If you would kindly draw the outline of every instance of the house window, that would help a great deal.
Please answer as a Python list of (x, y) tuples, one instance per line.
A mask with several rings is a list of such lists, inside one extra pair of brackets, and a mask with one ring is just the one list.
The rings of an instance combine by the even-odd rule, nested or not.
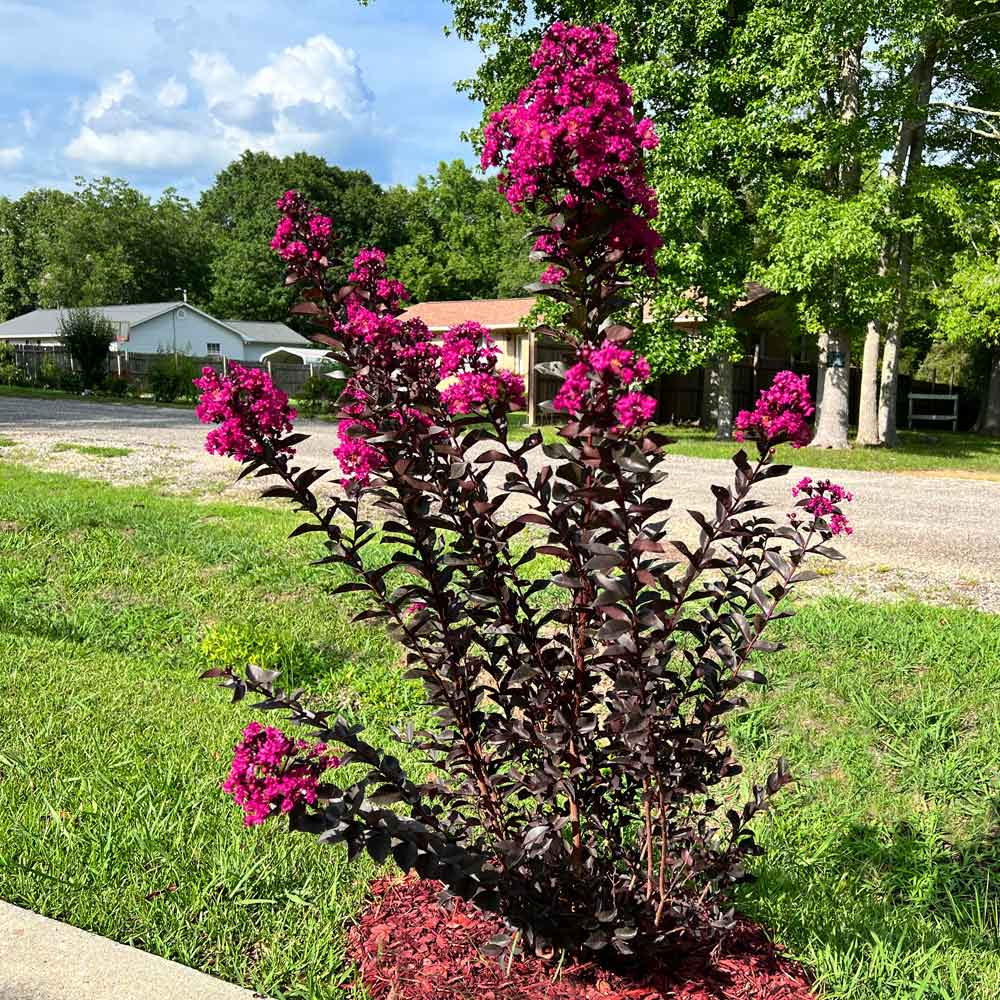
[(221, 356), (221, 343), (217, 342), (208, 342), (206, 346), (207, 356)]

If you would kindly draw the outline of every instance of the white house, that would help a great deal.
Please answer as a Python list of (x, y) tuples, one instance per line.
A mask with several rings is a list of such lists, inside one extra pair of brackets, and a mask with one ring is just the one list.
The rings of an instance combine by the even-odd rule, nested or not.
[[(101, 306), (95, 308), (115, 325), (117, 332), (112, 351), (146, 354), (177, 351), (195, 357), (222, 357), (237, 361), (260, 361), (263, 355), (278, 349), (312, 349), (314, 344), (280, 322), (221, 321), (184, 301), (148, 304)], [(67, 311), (58, 309), (39, 309), (0, 324), (0, 341), (16, 344), (54, 346), (59, 344), (60, 321)]]

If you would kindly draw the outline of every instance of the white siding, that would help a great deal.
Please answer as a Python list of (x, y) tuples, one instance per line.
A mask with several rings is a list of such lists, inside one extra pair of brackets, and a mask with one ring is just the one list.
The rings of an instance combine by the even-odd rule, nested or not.
[(220, 344), (222, 355), (233, 360), (248, 360), (244, 356), (244, 344), (241, 337), (215, 322), (189, 309), (180, 309), (163, 314), (132, 328), (128, 341), (118, 347), (136, 353), (151, 353), (176, 351), (196, 357), (205, 357), (208, 353), (207, 344)]

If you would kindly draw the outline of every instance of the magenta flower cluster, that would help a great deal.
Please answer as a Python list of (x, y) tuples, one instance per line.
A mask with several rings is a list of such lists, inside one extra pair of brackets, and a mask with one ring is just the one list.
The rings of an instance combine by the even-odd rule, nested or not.
[(313, 804), (317, 801), (319, 781), (325, 771), (339, 766), (340, 760), (327, 752), (323, 743), (311, 744), (303, 740), (293, 740), (278, 729), (252, 722), (244, 729), (241, 741), (236, 745), (230, 771), (221, 788), (243, 809), (245, 826), (260, 825), (271, 816), (288, 813), (300, 805)]
[(361, 248), (355, 259), (348, 280), (353, 283), (360, 286), (371, 296), (383, 301), (392, 312), (400, 308), (403, 302), (409, 301), (410, 294), (401, 281), (387, 277), (386, 255), (380, 248)]
[(656, 401), (650, 396), (632, 389), (634, 384), (644, 382), (650, 378), (650, 367), (645, 358), (606, 339), (598, 349), (585, 346), (578, 350), (576, 363), (566, 371), (563, 383), (553, 401), (553, 408), (577, 418), (585, 415), (597, 421), (607, 417), (617, 424), (617, 430), (623, 433), (645, 424), (652, 419), (656, 409)]
[[(802, 497), (797, 506), (802, 508), (816, 519), (827, 519), (830, 532), (834, 535), (842, 534), (849, 535), (853, 533), (853, 529), (840, 508), (840, 504), (853, 501), (854, 495), (842, 486), (829, 480), (822, 480), (814, 483), (811, 477), (802, 478), (791, 490), (793, 497)], [(798, 518), (794, 513), (791, 517), (793, 523), (798, 523)]]
[(304, 198), (294, 191), (288, 191), (277, 200), (276, 205), (282, 215), (277, 225), (270, 247), (290, 265), (305, 268), (312, 266), (325, 266), (335, 236), (332, 221), (329, 217), (312, 212)]
[(483, 407), (501, 404), (513, 409), (525, 406), (525, 388), (523, 379), (513, 372), (496, 368), (500, 349), (487, 329), (477, 322), (466, 322), (449, 329), (444, 335), (441, 350), (440, 377), (453, 379), (441, 392), (441, 402), (450, 414), (467, 414), (479, 410)]
[[(557, 22), (549, 28), (531, 62), (538, 75), (519, 95), (517, 100), (492, 115), (485, 129), (481, 161), (483, 168), (502, 166), (499, 187), (516, 212), (528, 207), (567, 212), (567, 219), (585, 204), (609, 207), (620, 216), (614, 223), (609, 244), (625, 251), (626, 262), (642, 265), (651, 275), (655, 270), (655, 252), (662, 242), (649, 225), (657, 214), (656, 196), (646, 179), (642, 152), (658, 145), (651, 121), (634, 119), (632, 91), (621, 78), (615, 50), (617, 38), (609, 26), (580, 27)], [(572, 240), (577, 226), (568, 220), (560, 240)], [(556, 271), (549, 267), (544, 282), (556, 283)]]
[(281, 437), (292, 429), (296, 411), (289, 406), (287, 394), (275, 387), (267, 372), (259, 369), (250, 369), (233, 364), (224, 376), (209, 367), (203, 368), (201, 378), (194, 380), (194, 385), (202, 391), (196, 412), (201, 422), (219, 424), (207, 434), (205, 447), (208, 452), (232, 457), (239, 461), (262, 456), (270, 449), (275, 453), (294, 454), (293, 448), (279, 444)]
[(813, 436), (809, 421), (815, 410), (809, 391), (807, 375), (797, 376), (794, 372), (785, 370), (776, 374), (771, 386), (761, 392), (753, 411), (742, 410), (736, 417), (734, 438), (738, 441), (753, 440), (766, 447), (772, 447), (787, 441), (795, 448), (807, 446)]

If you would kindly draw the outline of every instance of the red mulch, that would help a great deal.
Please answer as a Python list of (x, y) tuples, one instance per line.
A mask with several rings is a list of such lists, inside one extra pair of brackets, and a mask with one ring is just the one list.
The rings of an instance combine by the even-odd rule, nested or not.
[(741, 921), (713, 959), (707, 952), (690, 954), (669, 969), (652, 969), (633, 978), (589, 964), (565, 966), (559, 971), (535, 956), (518, 958), (509, 966), (481, 953), (480, 946), (502, 930), (502, 922), (457, 898), (444, 907), (437, 900), (440, 884), (411, 878), (403, 880), (378, 879), (371, 886), (375, 899), (349, 934), (348, 956), (358, 964), (363, 984), (375, 1000), (646, 1000), (816, 1000), (803, 969), (782, 956), (760, 927)]

